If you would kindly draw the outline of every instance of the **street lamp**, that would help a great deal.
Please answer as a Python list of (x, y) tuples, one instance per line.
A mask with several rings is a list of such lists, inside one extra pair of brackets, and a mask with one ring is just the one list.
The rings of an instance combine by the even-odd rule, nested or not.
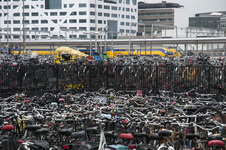
[(108, 28), (110, 28), (112, 33), (112, 47), (111, 45), (112, 53), (113, 55), (113, 29), (111, 27), (107, 26), (104, 28), (106, 28), (105, 33), (105, 53), (106, 51), (106, 32), (108, 32)]
[[(131, 22), (130, 25), (130, 29), (129, 42), (129, 54), (130, 54), (131, 40), (131, 26), (133, 25), (137, 25), (135, 24), (139, 25), (143, 25), (144, 27), (144, 39), (146, 39), (146, 33), (145, 28), (145, 24), (143, 23)], [(145, 48), (145, 52), (146, 54), (146, 50)]]

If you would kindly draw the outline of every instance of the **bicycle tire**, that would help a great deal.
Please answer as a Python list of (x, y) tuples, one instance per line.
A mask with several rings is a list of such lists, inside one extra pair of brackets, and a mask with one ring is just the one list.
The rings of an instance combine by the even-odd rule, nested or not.
[[(225, 117), (218, 109), (211, 106), (207, 106), (200, 108), (196, 110), (193, 114), (196, 114), (200, 112), (203, 112), (210, 109), (217, 112), (218, 115), (219, 113), (219, 116), (222, 121), (221, 123), (224, 124), (226, 123), (225, 118)], [(223, 136), (226, 132), (226, 130), (223, 128), (221, 132), (221, 136)]]

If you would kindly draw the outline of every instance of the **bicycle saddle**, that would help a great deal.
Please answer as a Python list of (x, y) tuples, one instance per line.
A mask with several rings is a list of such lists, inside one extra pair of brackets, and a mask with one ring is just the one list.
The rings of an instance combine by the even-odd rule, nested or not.
[(73, 132), (69, 129), (62, 129), (60, 132), (61, 134), (66, 135), (71, 135), (72, 133)]
[(208, 142), (208, 146), (210, 147), (215, 146), (220, 147), (224, 147), (225, 145), (223, 141), (219, 140), (212, 140)]
[(158, 134), (160, 136), (171, 136), (172, 133), (170, 131), (166, 130), (161, 130), (163, 131), (159, 131)]
[(78, 132), (73, 132), (71, 135), (72, 138), (78, 138), (85, 137), (85, 131), (80, 131)]
[(119, 135), (121, 136), (119, 137), (126, 139), (133, 139), (133, 135), (130, 133), (123, 133)]
[(150, 137), (150, 139), (155, 140), (162, 140), (163, 138), (164, 137), (157, 135), (159, 134), (152, 134)]
[(13, 125), (6, 125), (2, 127), (2, 131), (10, 131), (15, 129)]
[(105, 136), (109, 136), (114, 137), (114, 133), (116, 132), (113, 131), (106, 131), (104, 132)]
[(43, 134), (41, 135), (45, 134), (48, 134), (49, 133), (49, 129), (45, 128), (40, 128), (42, 129), (39, 129), (35, 132), (38, 134)]
[(90, 127), (86, 128), (86, 132), (97, 132), (98, 130), (98, 126), (94, 126), (96, 127)]

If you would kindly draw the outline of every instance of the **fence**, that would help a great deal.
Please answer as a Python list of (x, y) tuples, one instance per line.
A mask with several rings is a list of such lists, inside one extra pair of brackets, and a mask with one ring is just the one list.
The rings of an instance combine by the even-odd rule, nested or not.
[(8, 93), (23, 92), (33, 92), (58, 91), (79, 92), (83, 92), (84, 90), (93, 91), (97, 90), (102, 87), (105, 88), (112, 88), (118, 90), (136, 90), (140, 89), (146, 92), (152, 91), (153, 92), (158, 92), (160, 90), (187, 91), (195, 87), (198, 87), (200, 91), (207, 92), (215, 90), (220, 90), (225, 91), (225, 85), (226, 73), (224, 67), (196, 66), (189, 66), (191, 67), (183, 66), (147, 66), (143, 65), (139, 66), (133, 65), (127, 66), (123, 65), (105, 65), (101, 64), (91, 65), (92, 64), (82, 65), (71, 64), (69, 65), (51, 65), (17, 66), (0, 66), (0, 96)]

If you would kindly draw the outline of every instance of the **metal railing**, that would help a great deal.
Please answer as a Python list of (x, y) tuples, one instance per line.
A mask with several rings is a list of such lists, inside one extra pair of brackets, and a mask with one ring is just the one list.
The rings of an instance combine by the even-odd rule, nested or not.
[(181, 91), (188, 91), (193, 88), (198, 88), (199, 91), (205, 92), (209, 92), (217, 90), (225, 91), (226, 72), (224, 67), (198, 66), (157, 66), (133, 65), (129, 66), (121, 65), (107, 65), (99, 64), (93, 65), (89, 64), (85, 65), (79, 65), (75, 64), (67, 65), (57, 65), (56, 65), (10, 66), (5, 65), (0, 67), (0, 96), (11, 93), (24, 92), (33, 92), (60, 91), (73, 92), (94, 91), (98, 90), (100, 88), (105, 88), (107, 89), (112, 88), (118, 90), (142, 90), (147, 92), (151, 91), (157, 93), (161, 90)]

